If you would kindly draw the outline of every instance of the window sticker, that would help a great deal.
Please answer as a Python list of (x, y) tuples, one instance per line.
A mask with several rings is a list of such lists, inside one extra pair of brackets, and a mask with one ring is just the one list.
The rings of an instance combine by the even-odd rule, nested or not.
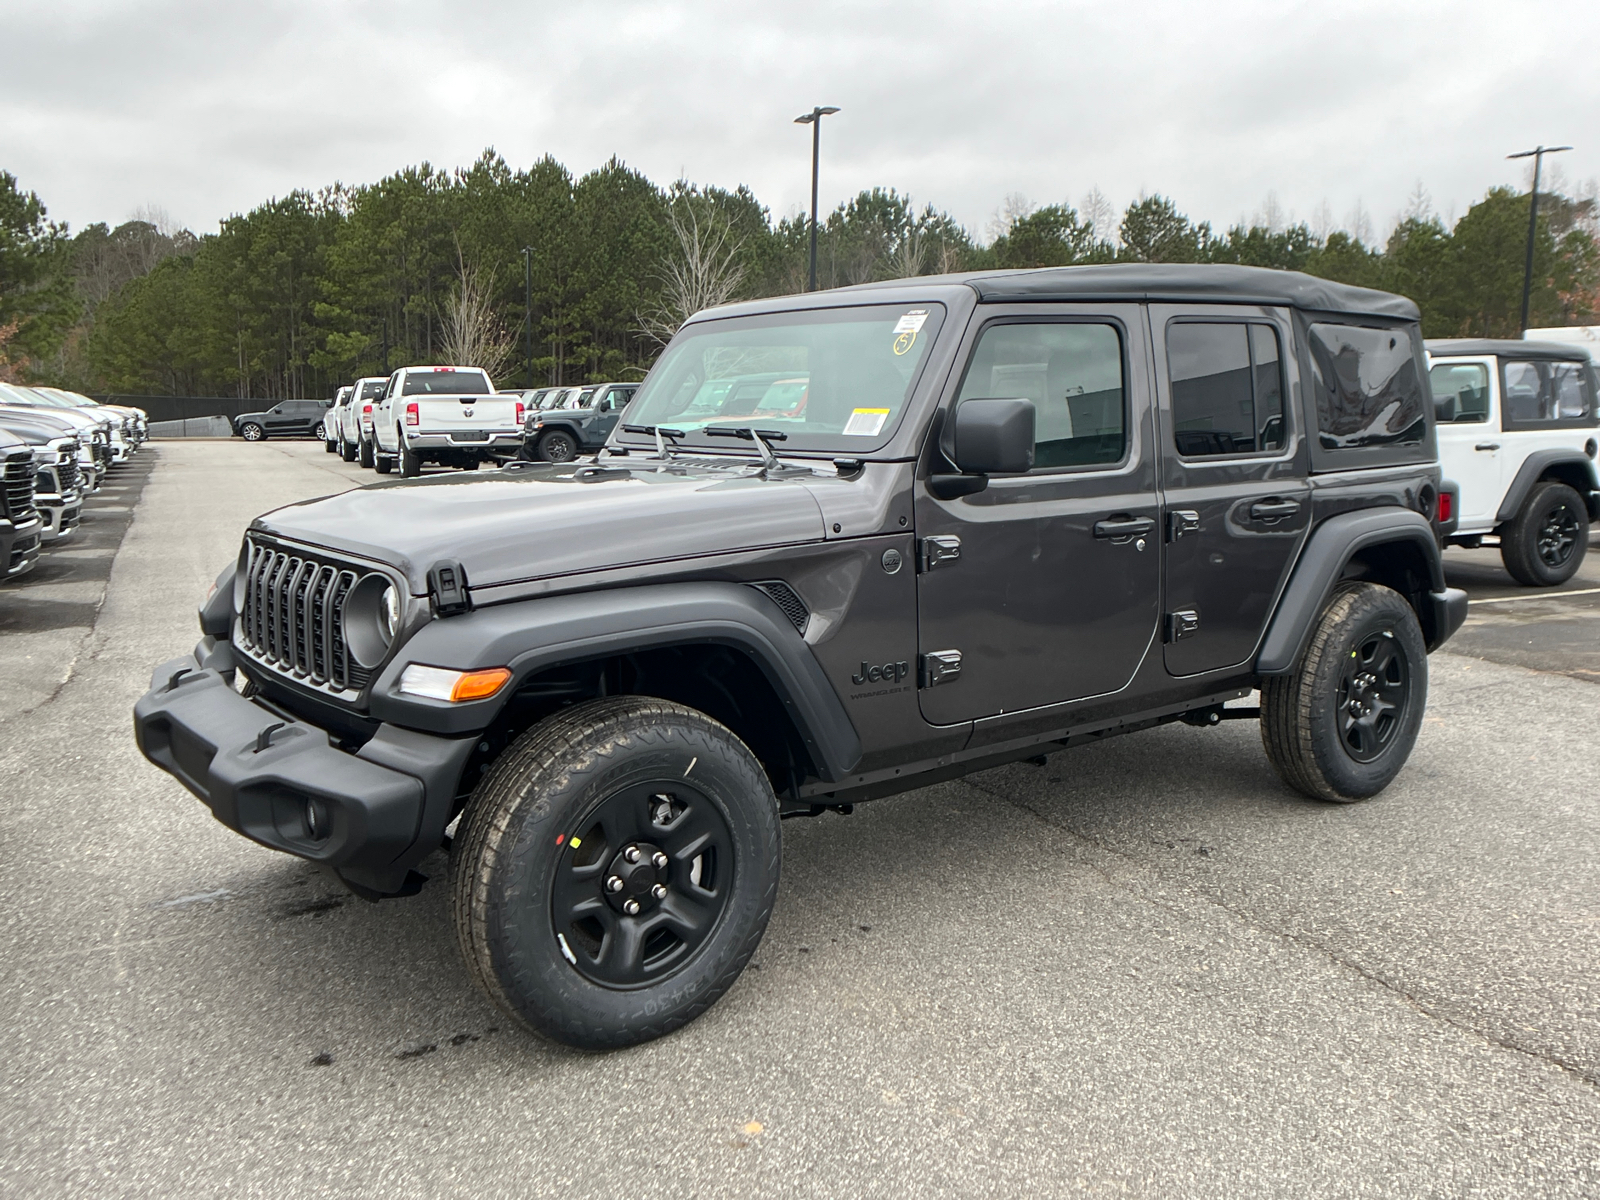
[(847, 436), (875, 436), (882, 430), (891, 410), (887, 408), (855, 408), (841, 432)]
[(927, 310), (912, 310), (902, 315), (894, 329), (895, 337), (892, 348), (895, 356), (902, 356), (909, 352), (914, 345), (918, 334), (928, 316)]

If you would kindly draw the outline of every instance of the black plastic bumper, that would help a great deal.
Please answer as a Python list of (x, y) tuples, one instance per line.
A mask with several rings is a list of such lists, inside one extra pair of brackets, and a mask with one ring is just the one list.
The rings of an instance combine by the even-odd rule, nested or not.
[(134, 711), (135, 735), (142, 753), (201, 798), (221, 823), (261, 844), (328, 867), (356, 893), (370, 899), (413, 892), (422, 880), (410, 869), (440, 844), (462, 769), (477, 738), (442, 738), (386, 724), (354, 755), (331, 744), (326, 730), (288, 717), (236, 693), (226, 677), (191, 655), (161, 665)]
[(1427, 649), (1431, 652), (1448, 640), (1463, 624), (1468, 610), (1468, 594), (1462, 589), (1446, 588), (1439, 592), (1430, 592), (1427, 597), (1432, 609), (1431, 635), (1428, 640)]

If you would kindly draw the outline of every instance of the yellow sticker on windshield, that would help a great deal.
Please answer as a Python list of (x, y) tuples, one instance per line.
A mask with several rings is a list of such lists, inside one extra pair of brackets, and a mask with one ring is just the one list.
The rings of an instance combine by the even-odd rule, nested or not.
[(907, 354), (914, 344), (917, 336), (916, 331), (908, 331), (897, 334), (893, 344), (893, 351), (898, 357)]
[(863, 436), (875, 436), (881, 431), (891, 410), (887, 408), (855, 408), (842, 431), (844, 435)]

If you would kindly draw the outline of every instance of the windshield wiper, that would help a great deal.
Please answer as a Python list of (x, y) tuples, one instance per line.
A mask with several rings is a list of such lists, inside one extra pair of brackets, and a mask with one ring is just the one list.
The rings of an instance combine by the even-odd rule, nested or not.
[(684, 430), (658, 426), (626, 425), (621, 428), (625, 432), (654, 436), (659, 456), (664, 461), (673, 458), (664, 439), (671, 439), (675, 449), (676, 443), (687, 435)]
[(779, 461), (767, 443), (769, 441), (787, 441), (787, 434), (777, 430), (759, 430), (749, 427), (706, 426), (700, 431), (708, 436), (734, 437), (754, 442), (759, 449), (764, 468), (773, 469), (780, 467)]

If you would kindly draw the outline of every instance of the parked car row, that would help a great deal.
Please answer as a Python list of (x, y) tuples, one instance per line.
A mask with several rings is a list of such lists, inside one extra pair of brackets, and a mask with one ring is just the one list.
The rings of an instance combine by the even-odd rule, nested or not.
[(80, 523), (84, 498), (98, 490), (109, 471), (128, 460), (147, 437), (147, 418), (143, 409), (102, 404), (80, 394), (50, 387), (29, 387), (0, 383), (0, 579), (10, 579), (31, 571), (44, 547), (68, 538)]

